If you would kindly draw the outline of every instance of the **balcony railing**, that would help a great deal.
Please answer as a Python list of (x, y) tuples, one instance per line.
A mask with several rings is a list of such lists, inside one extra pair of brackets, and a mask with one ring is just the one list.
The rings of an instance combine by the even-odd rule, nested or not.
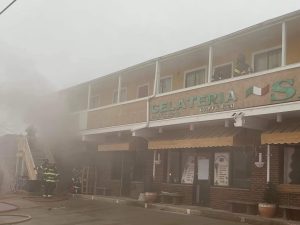
[(130, 124), (139, 123), (147, 121), (147, 99), (142, 99), (124, 103), (103, 107), (98, 109), (92, 110), (88, 112), (87, 125), (87, 129), (93, 129), (109, 127)]

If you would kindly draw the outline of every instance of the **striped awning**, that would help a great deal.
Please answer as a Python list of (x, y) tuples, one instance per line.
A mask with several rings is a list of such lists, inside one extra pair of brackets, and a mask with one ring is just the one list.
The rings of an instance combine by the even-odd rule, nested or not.
[(300, 143), (300, 122), (281, 122), (283, 123), (278, 123), (270, 127), (267, 131), (263, 132), (261, 136), (261, 140), (262, 144), (293, 144)]
[(245, 139), (243, 134), (245, 134), (244, 129), (238, 128), (213, 127), (204, 127), (204, 128), (191, 131), (184, 130), (186, 131), (167, 132), (158, 137), (148, 140), (148, 149), (156, 150), (163, 149), (193, 148), (207, 147), (211, 147), (234, 146), (238, 145)]

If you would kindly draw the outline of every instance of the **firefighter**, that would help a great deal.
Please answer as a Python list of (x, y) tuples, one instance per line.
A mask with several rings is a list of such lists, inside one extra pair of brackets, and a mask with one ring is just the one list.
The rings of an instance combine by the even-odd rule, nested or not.
[(40, 180), (44, 179), (43, 178), (44, 169), (47, 168), (47, 167), (49, 163), (48, 159), (45, 159), (41, 162), (43, 163), (36, 168), (34, 169), (37, 171), (38, 179)]
[(55, 164), (48, 164), (48, 165), (45, 169), (44, 167), (43, 177), (44, 189), (44, 193), (43, 197), (52, 197), (54, 189), (56, 188), (56, 185), (58, 181), (59, 175)]
[(234, 73), (234, 77), (248, 74), (252, 72), (251, 68), (246, 62), (245, 56), (243, 54), (239, 54), (237, 60), (235, 64)]

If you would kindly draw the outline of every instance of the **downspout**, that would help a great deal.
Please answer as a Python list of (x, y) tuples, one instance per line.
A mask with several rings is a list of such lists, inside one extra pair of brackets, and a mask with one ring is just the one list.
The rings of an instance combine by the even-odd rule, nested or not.
[[(159, 83), (158, 83), (160, 75), (160, 69), (159, 60), (157, 60), (156, 63), (155, 77), (154, 82), (153, 94), (147, 99), (147, 122), (146, 126), (149, 127), (150, 119), (150, 100), (156, 96), (158, 87), (159, 87)], [(157, 152), (155, 149), (154, 153), (153, 162), (153, 180), (155, 179), (156, 169), (156, 158)]]
[(271, 182), (270, 181), (270, 146), (268, 143), (267, 148), (267, 183)]
[[(147, 101), (147, 106), (146, 104), (147, 110), (146, 119), (146, 123), (145, 125), (138, 128), (138, 129), (142, 129), (147, 128), (149, 127), (150, 119), (150, 100), (155, 97), (158, 91), (159, 83), (158, 83), (160, 75), (160, 70), (159, 59), (156, 60), (156, 65), (155, 74), (154, 83), (153, 92), (151, 96), (148, 96)], [(154, 179), (156, 171), (156, 162), (155, 164), (156, 159), (157, 151), (154, 151), (153, 166), (153, 179)], [(134, 132), (134, 130), (131, 131)]]

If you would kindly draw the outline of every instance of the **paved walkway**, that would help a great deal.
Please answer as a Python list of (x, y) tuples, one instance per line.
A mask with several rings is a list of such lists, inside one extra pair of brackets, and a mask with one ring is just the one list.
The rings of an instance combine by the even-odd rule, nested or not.
[(110, 203), (106, 201), (100, 201), (81, 199), (70, 199), (66, 201), (54, 202), (35, 202), (19, 197), (12, 197), (4, 201), (20, 206), (18, 210), (10, 213), (13, 214), (27, 214), (32, 216), (31, 220), (26, 222), (20, 223), (24, 225), (185, 225), (183, 224), (192, 225), (240, 225), (244, 223), (231, 222), (193, 215), (187, 215), (179, 213), (166, 212), (156, 209), (147, 209), (140, 207), (135, 207), (124, 204)]

